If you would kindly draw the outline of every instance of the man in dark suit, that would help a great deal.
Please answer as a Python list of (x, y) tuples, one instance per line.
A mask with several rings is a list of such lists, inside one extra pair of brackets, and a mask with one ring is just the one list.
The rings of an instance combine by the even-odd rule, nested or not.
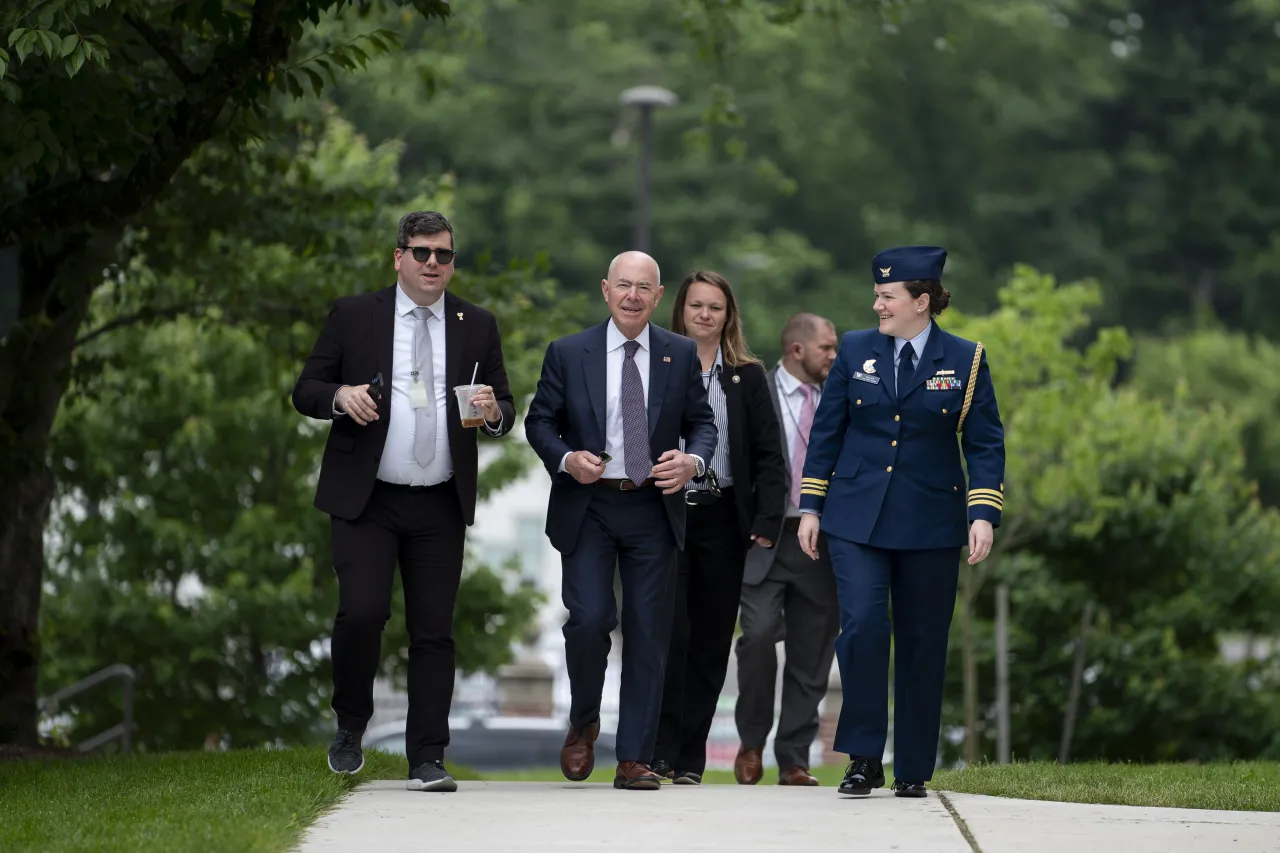
[(491, 435), (504, 435), (515, 423), (515, 410), (505, 371), (496, 319), (491, 313), (447, 292), (455, 256), (452, 225), (436, 212), (412, 212), (401, 219), (394, 258), (398, 284), (385, 289), (337, 300), (293, 391), (294, 408), (308, 417), (333, 421), (323, 457), (315, 505), (331, 516), (332, 553), (339, 586), (339, 606), (332, 637), (334, 692), (332, 703), (339, 727), (328, 752), (332, 771), (352, 774), (364, 767), (360, 739), (373, 710), (372, 686), (381, 661), (381, 632), (389, 617), (395, 565), (400, 564), (410, 640), (406, 742), (411, 790), (454, 791), (457, 785), (443, 767), (455, 670), (452, 619), (462, 569), (465, 529), (474, 521), (477, 486), (476, 431), (464, 428), (455, 386), (484, 383), (469, 399), (483, 413), (483, 428)]
[[(611, 633), (618, 623), (612, 583), (616, 564), (622, 580), (624, 654), (614, 787), (657, 790), (661, 779), (650, 770), (657, 726), (674, 593), (675, 551), (684, 545), (686, 483), (703, 475), (716, 447), (716, 433), (694, 342), (648, 322), (662, 294), (658, 265), (645, 253), (627, 252), (614, 259), (601, 286), (611, 320), (550, 344), (525, 424), (527, 438), (552, 476), (547, 522), (548, 539), (562, 555), (562, 595), (569, 617), (563, 629), (572, 697), (568, 734), (561, 755), (561, 771), (572, 781), (586, 780), (594, 766), (594, 743), (599, 733), (599, 713)], [(677, 449), (683, 437), (687, 452)]]
[(813, 786), (819, 781), (809, 773), (809, 751), (819, 729), (818, 706), (827, 689), (839, 624), (834, 575), (826, 551), (816, 563), (802, 552), (798, 540), (800, 489), (809, 433), (827, 375), (836, 356), (836, 333), (830, 321), (807, 312), (790, 317), (781, 332), (783, 355), (777, 367), (767, 375), (772, 399), (782, 426), (783, 454), (788, 463), (787, 497), (782, 508), (786, 514), (770, 549), (755, 547), (748, 551), (742, 589), (739, 636), (736, 646), (739, 694), (735, 714), (741, 745), (735, 761), (735, 779), (741, 784), (756, 784), (763, 776), (763, 749), (773, 722), (777, 667), (776, 644), (779, 636), (785, 636), (785, 664), (780, 711), (774, 745), (780, 784)]

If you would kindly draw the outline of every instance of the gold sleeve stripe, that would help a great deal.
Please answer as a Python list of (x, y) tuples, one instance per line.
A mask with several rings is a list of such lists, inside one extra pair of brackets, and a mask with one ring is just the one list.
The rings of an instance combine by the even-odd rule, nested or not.
[(821, 485), (826, 486), (830, 481), (816, 478), (811, 478), (803, 477), (801, 481), (803, 485), (805, 483)]
[(826, 493), (826, 490), (821, 490), (810, 487), (802, 487), (801, 491), (801, 495), (807, 495), (819, 497), (825, 497)]
[(977, 496), (979, 495), (992, 497), (998, 499), (1002, 499), (1003, 497), (1002, 493), (993, 489), (979, 488), (969, 489), (969, 496)]
[(970, 499), (968, 505), (969, 507), (982, 506), (989, 506), (1001, 511), (1003, 511), (1002, 505), (990, 500), (980, 499)]

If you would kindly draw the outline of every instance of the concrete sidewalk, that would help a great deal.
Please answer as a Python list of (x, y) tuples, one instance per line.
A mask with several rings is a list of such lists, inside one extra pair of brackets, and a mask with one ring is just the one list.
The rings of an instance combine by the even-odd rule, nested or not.
[(400, 781), (378, 781), (362, 786), (307, 831), (299, 849), (304, 853), (374, 849), (381, 851), (522, 851), (603, 850), (651, 853), (655, 850), (812, 851), (893, 850), (927, 853), (1005, 853), (1011, 851), (1090, 853), (1112, 850), (1134, 853), (1184, 851), (1280, 851), (1280, 814), (1078, 805), (947, 794), (920, 800), (899, 799), (883, 789), (864, 799), (842, 798), (831, 788), (712, 785), (692, 787), (665, 785), (660, 792), (619, 792), (603, 784), (462, 782), (456, 794), (409, 793)]

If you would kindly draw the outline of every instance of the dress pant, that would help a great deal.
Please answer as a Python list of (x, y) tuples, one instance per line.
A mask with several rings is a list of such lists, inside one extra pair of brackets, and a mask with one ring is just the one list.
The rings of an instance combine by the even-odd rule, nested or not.
[(339, 586), (339, 606), (332, 637), (334, 691), (332, 703), (340, 727), (362, 733), (373, 713), (373, 683), (381, 661), (381, 633), (390, 616), (395, 566), (400, 565), (409, 638), (408, 697), (406, 748), (411, 770), (427, 760), (441, 760), (449, 740), (448, 719), (455, 677), (455, 649), (452, 631), (454, 608), (461, 576), (466, 528), (453, 480), (435, 486), (409, 487), (377, 481), (364, 511), (355, 521), (331, 519), (332, 553)]
[(949, 631), (956, 597), (961, 549), (905, 550), (879, 549), (832, 537), (828, 541), (835, 573), (840, 608), (840, 633), (835, 646), (843, 685), (843, 703), (833, 748), (851, 756), (882, 759), (887, 738), (890, 631), (889, 607), (892, 602), (892, 633), (894, 649), (894, 776), (901, 781), (929, 782), (936, 763)]
[(777, 672), (776, 643), (784, 641), (785, 659), (781, 690), (781, 706), (774, 742), (775, 757), (780, 771), (795, 766), (809, 768), (809, 751), (819, 732), (819, 704), (827, 692), (838, 624), (835, 586), (825, 534), (819, 534), (819, 560), (813, 561), (799, 548), (796, 519), (788, 518), (784, 524), (773, 564), (761, 583), (741, 586), (740, 636), (736, 642), (739, 698), (734, 712), (740, 740), (745, 749), (762, 749), (773, 726)]
[(601, 483), (594, 488), (574, 551), (562, 555), (562, 600), (569, 614), (563, 630), (571, 692), (570, 723), (580, 730), (599, 720), (602, 691), (611, 643), (610, 634), (619, 623), (613, 585), (616, 566), (621, 578), (623, 647), (619, 722), (616, 738), (617, 760), (651, 762), (656, 735), (674, 592), (674, 557), (677, 547), (659, 490), (652, 486), (625, 492)]
[(714, 503), (687, 507), (686, 547), (677, 556), (677, 583), (655, 759), (668, 761), (677, 773), (692, 772), (701, 775), (705, 770), (707, 740), (726, 675), (729, 654), (735, 629), (746, 554), (746, 538), (740, 529), (733, 488), (724, 488), (722, 497)]

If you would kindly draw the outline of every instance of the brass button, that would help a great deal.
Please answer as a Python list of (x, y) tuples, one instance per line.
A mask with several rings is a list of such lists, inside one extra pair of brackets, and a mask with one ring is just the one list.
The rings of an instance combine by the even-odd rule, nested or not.
[(896, 414), (895, 414), (894, 418), (895, 422), (900, 421), (900, 416)]
[(942, 414), (947, 414), (947, 410), (948, 411), (946, 408), (942, 408)]
[(953, 484), (953, 491), (958, 491), (958, 486), (954, 486)]
[(888, 466), (886, 469), (887, 472), (892, 472), (893, 468), (892, 466)]
[(892, 440), (894, 441), (891, 441), (891, 446), (896, 447), (898, 443), (896, 440)]
[(856, 401), (857, 406), (858, 405), (861, 405), (862, 402), (860, 398), (859, 397)]

